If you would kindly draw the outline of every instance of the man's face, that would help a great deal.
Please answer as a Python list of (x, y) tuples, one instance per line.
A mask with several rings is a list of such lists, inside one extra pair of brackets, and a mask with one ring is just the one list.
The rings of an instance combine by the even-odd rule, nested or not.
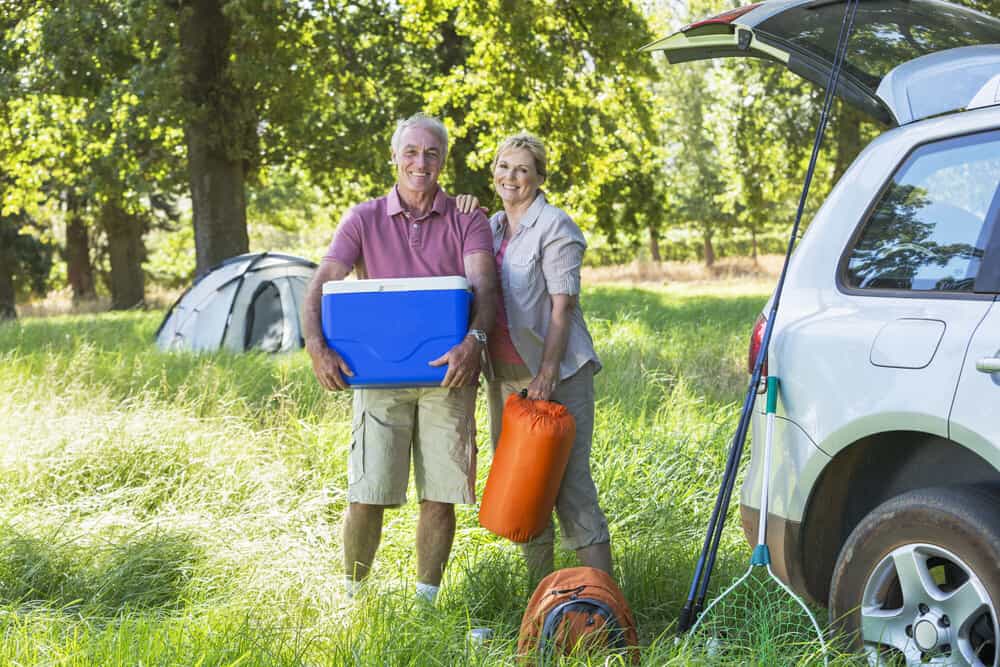
[(397, 185), (404, 193), (427, 194), (435, 192), (443, 160), (444, 147), (435, 134), (425, 127), (415, 126), (406, 129), (400, 137), (398, 152), (393, 156), (397, 172)]

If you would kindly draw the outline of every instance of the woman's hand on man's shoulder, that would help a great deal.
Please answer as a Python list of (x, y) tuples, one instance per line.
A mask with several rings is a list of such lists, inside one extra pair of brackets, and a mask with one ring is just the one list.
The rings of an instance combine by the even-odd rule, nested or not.
[(470, 214), (482, 209), (479, 206), (479, 201), (477, 197), (471, 194), (460, 194), (455, 197), (457, 210), (462, 214)]

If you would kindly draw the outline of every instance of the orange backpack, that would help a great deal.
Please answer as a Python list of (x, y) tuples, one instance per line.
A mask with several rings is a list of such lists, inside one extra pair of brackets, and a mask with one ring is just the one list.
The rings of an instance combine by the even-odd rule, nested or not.
[(548, 525), (575, 437), (575, 421), (565, 406), (555, 402), (526, 399), (526, 392), (510, 394), (504, 406), (501, 432), (483, 494), (479, 514), (480, 524), (492, 532), (515, 542), (526, 542), (541, 533)]
[(619, 649), (627, 652), (627, 656), (634, 664), (639, 661), (638, 639), (634, 617), (621, 591), (609, 575), (601, 570), (588, 567), (575, 567), (555, 571), (543, 579), (533, 593), (521, 622), (517, 648), (520, 659), (524, 662), (537, 661), (541, 664), (550, 664), (557, 654), (567, 655), (573, 651)]

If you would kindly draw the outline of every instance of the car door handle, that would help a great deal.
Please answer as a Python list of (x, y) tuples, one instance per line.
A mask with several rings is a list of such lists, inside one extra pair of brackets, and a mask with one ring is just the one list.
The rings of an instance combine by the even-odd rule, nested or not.
[(976, 369), (981, 372), (988, 373), (1000, 373), (1000, 358), (994, 357), (987, 357), (985, 358), (980, 358), (976, 363)]

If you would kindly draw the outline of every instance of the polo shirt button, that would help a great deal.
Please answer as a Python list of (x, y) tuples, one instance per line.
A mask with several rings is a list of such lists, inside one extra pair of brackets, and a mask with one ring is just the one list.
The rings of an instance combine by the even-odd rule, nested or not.
[(413, 223), (413, 228), (418, 228), (418, 224), (417, 223)]

